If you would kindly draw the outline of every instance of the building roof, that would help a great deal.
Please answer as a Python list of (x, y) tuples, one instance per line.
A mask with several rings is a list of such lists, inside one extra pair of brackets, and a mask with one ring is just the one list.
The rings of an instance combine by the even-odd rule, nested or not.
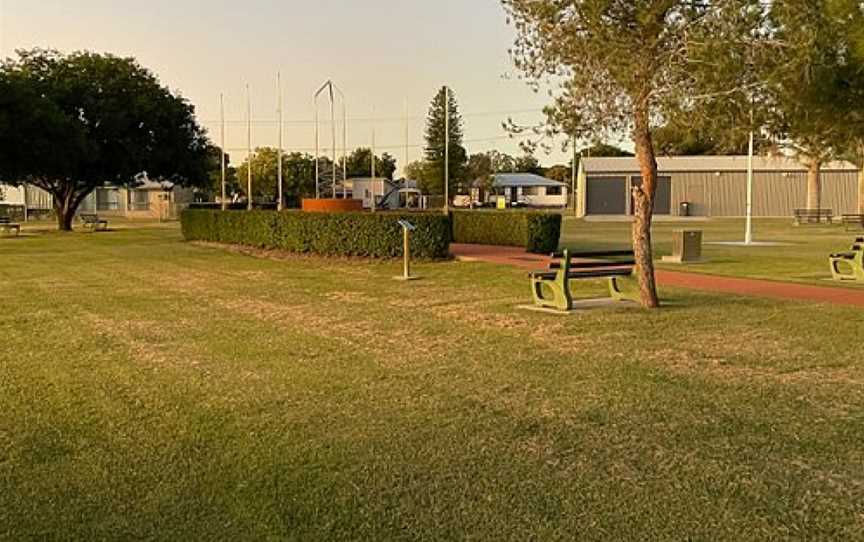
[(493, 186), (497, 188), (518, 187), (553, 187), (566, 186), (566, 184), (555, 180), (546, 178), (535, 174), (525, 173), (508, 173), (504, 174), (494, 174)]
[[(748, 156), (676, 156), (674, 157), (657, 157), (658, 171), (662, 173), (687, 172), (698, 172), (747, 171)], [(638, 162), (635, 157), (582, 157), (580, 166), (588, 173), (608, 173), (639, 172)], [(806, 171), (807, 167), (793, 158), (781, 156), (756, 156), (754, 160), (754, 171)], [(849, 162), (843, 161), (828, 162), (822, 166), (822, 171), (858, 171), (858, 167)]]

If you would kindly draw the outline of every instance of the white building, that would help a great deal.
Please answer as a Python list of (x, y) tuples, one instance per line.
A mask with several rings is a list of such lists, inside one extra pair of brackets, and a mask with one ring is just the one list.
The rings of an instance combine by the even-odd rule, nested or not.
[(391, 180), (381, 177), (376, 178), (350, 178), (346, 183), (346, 187), (352, 198), (362, 200), (364, 209), (371, 209), (374, 198), (376, 208), (384, 209), (416, 208), (421, 207), (421, 193), (417, 187), (417, 183), (409, 180)]
[(519, 203), (532, 207), (566, 207), (568, 203), (569, 190), (567, 184), (531, 173), (507, 173), (493, 175), (491, 190), (484, 196), (483, 191), (475, 185), (474, 192), (475, 200), (488, 202), (499, 196), (504, 196), (509, 204)]
[(51, 211), (53, 207), (53, 198), (49, 193), (41, 189), (31, 185), (15, 186), (0, 184), (0, 209), (7, 212), (2, 214), (20, 214), (25, 219), (26, 215), (35, 214), (40, 214)]

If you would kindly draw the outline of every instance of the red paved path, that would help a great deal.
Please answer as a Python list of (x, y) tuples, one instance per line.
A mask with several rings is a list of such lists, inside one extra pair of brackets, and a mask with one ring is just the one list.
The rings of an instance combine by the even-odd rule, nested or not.
[[(751, 279), (727, 277), (705, 274), (658, 270), (657, 277), (659, 285), (685, 288), (740, 295), (766, 297), (782, 299), (840, 304), (864, 307), (864, 290), (829, 287)], [(451, 251), (458, 259), (469, 261), (481, 261), (512, 266), (530, 270), (538, 270), (547, 268), (549, 257), (528, 253), (519, 248), (481, 245), (451, 244)]]

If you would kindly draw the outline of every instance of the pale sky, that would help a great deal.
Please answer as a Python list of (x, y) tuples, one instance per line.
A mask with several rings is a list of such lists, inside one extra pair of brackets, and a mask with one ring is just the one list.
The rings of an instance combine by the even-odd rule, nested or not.
[[(0, 56), (8, 57), (18, 48), (54, 48), (66, 52), (83, 49), (134, 57), (157, 74), (164, 84), (191, 100), (215, 143), (219, 143), (219, 95), (224, 94), (228, 130), (227, 145), (234, 164), (243, 158), (246, 145), (246, 83), (251, 86), (253, 146), (277, 145), (276, 102), (276, 72), (282, 72), (286, 150), (310, 151), (314, 145), (311, 94), (329, 78), (345, 91), (348, 111), (348, 147), (369, 146), (374, 124), (378, 150), (392, 153), (401, 164), (405, 137), (402, 117), (406, 98), (409, 105), (408, 161), (421, 157), (423, 138), (423, 117), (436, 90), (446, 83), (455, 91), (464, 118), (466, 146), (471, 153), (495, 148), (518, 155), (518, 146), (500, 126), (510, 113), (519, 123), (534, 124), (542, 120), (541, 108), (549, 102), (545, 92), (535, 94), (515, 73), (508, 52), (514, 36), (499, 0), (137, 0), (0, 0)], [(537, 154), (541, 162), (548, 165), (568, 160), (557, 142), (555, 155)], [(322, 126), (322, 146), (330, 146), (329, 126)], [(321, 119), (329, 118), (329, 108), (322, 103)], [(374, 112), (379, 121), (369, 122)]]

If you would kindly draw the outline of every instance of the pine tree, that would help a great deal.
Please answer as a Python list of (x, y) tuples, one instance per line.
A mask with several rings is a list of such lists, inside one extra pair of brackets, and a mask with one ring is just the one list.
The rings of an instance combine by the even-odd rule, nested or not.
[(445, 100), (449, 100), (449, 172), (451, 196), (468, 190), (467, 175), (467, 153), (463, 145), (463, 123), (453, 91), (443, 87), (433, 99), (427, 117), (425, 135), (426, 141), (424, 174), (421, 187), (424, 192), (432, 194), (443, 194), (445, 173), (445, 143), (447, 107)]

